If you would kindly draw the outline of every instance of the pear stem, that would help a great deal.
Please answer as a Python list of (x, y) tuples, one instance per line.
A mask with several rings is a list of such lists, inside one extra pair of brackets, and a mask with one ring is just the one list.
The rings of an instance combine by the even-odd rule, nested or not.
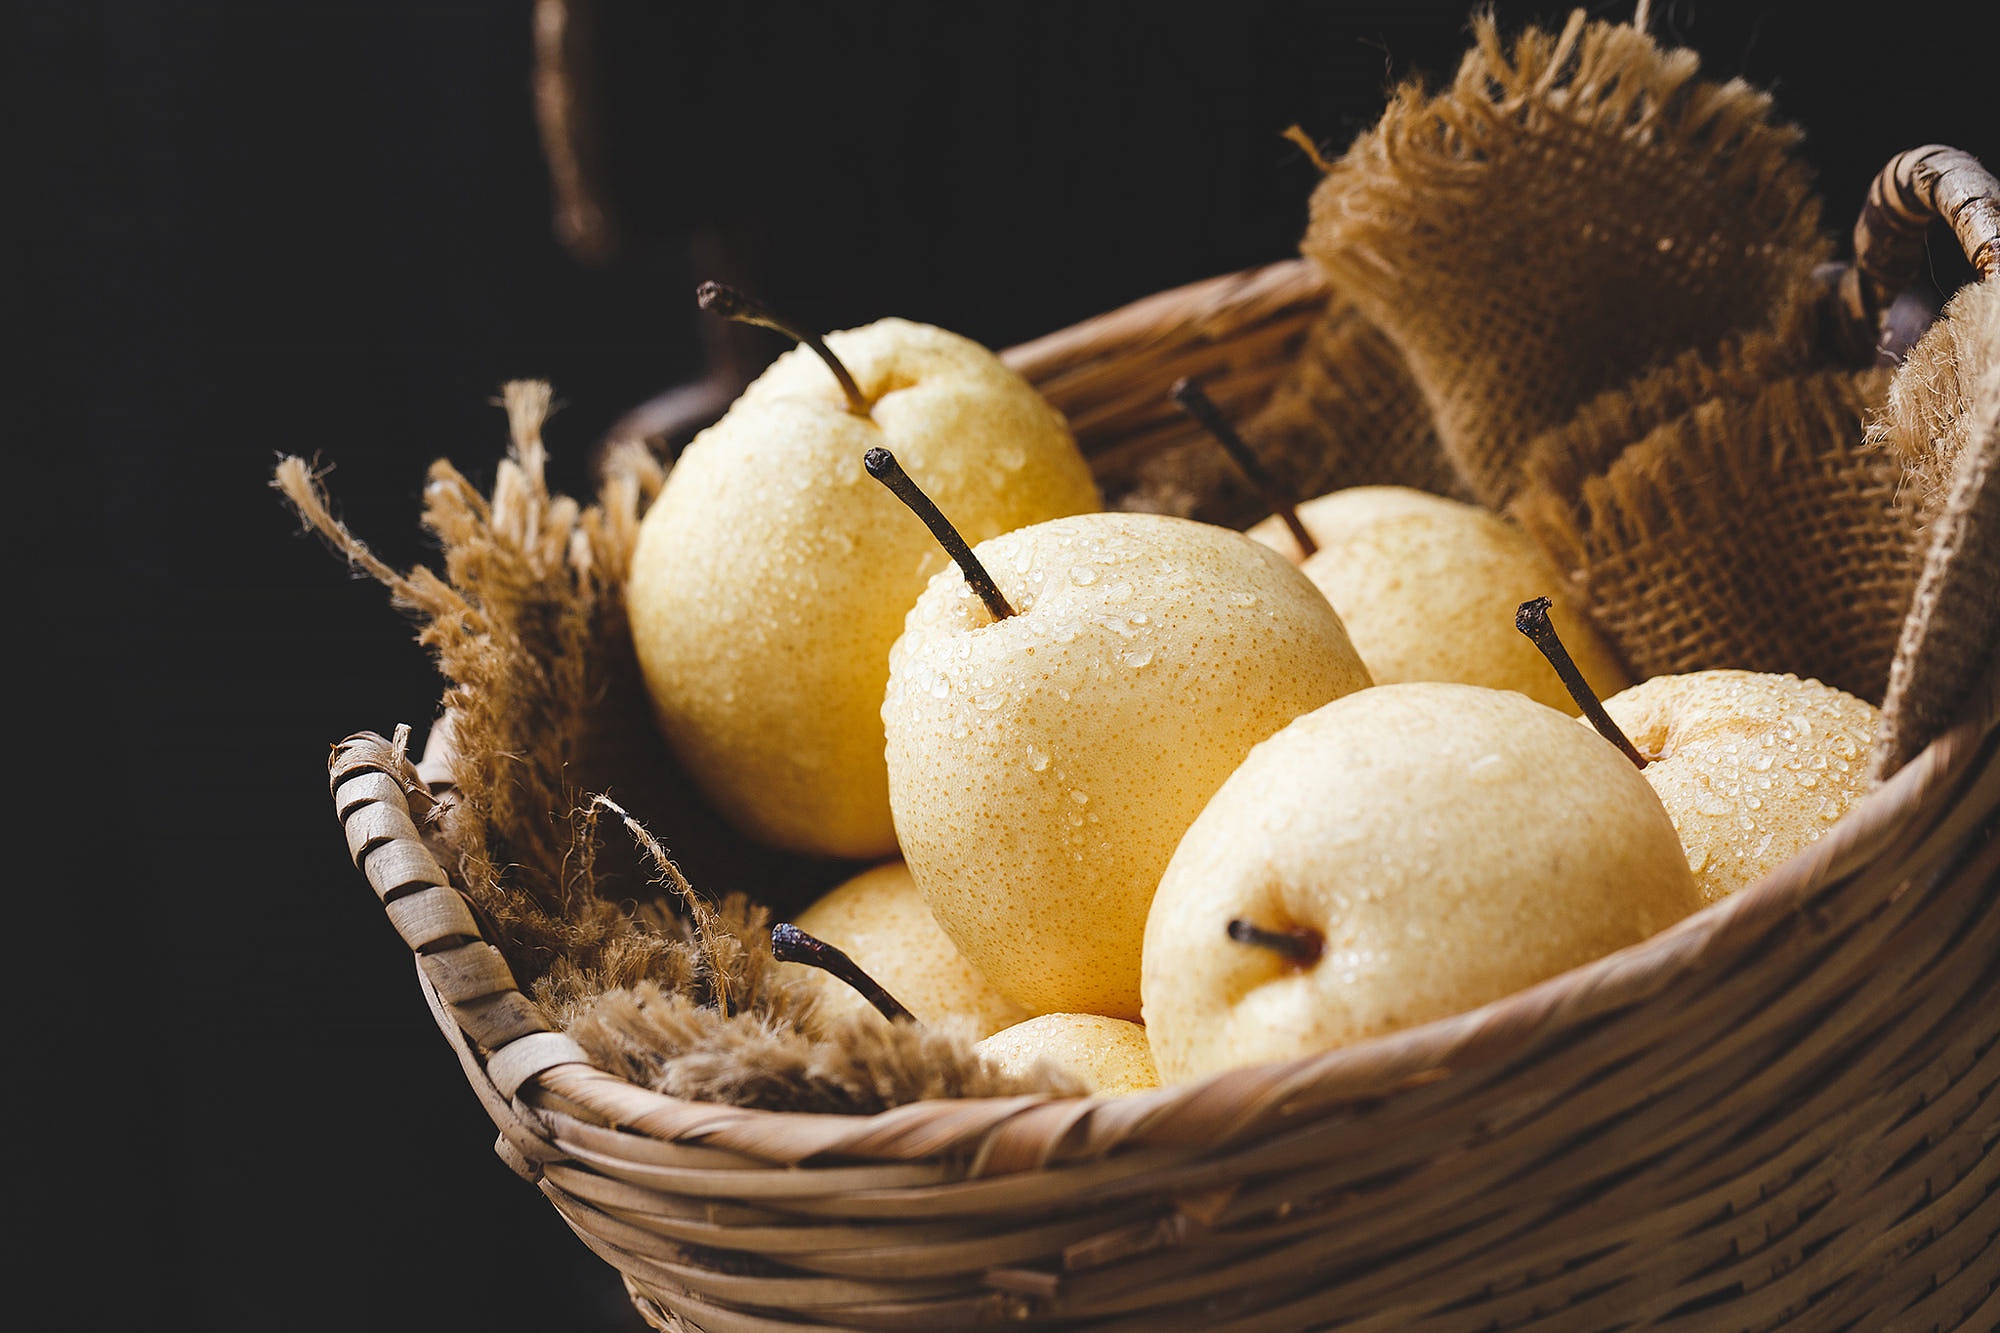
[(864, 466), (871, 476), (882, 483), (923, 521), (938, 541), (958, 564), (968, 584), (981, 599), (997, 621), (1016, 614), (970, 546), (931, 500), (906, 473), (890, 450), (875, 446), (864, 454)]
[(1280, 931), (1267, 930), (1241, 918), (1229, 921), (1227, 933), (1231, 940), (1276, 952), (1300, 967), (1308, 967), (1318, 961), (1324, 951), (1324, 937), (1318, 931), (1296, 926)]
[(740, 323), (762, 327), (782, 333), (815, 352), (836, 377), (854, 415), (870, 416), (870, 405), (854, 378), (817, 332), (779, 315), (734, 287), (715, 281), (705, 281), (697, 288), (696, 299), (700, 308)]
[(1196, 382), (1184, 376), (1175, 382), (1170, 391), (1173, 401), (1188, 415), (1198, 422), (1219, 443), (1250, 481), (1266, 503), (1283, 521), (1300, 547), (1304, 558), (1320, 549), (1297, 515), (1294, 497), (1269, 471)]
[(1555, 670), (1573, 699), (1596, 730), (1617, 747), (1640, 769), (1646, 768), (1648, 761), (1609, 715), (1562, 643), (1550, 617), (1551, 598), (1543, 596), (1524, 601), (1516, 611), (1516, 628), (1533, 642)]
[(915, 1017), (844, 952), (789, 923), (778, 923), (771, 928), (771, 942), (774, 957), (779, 961), (806, 964), (828, 972), (853, 988), (890, 1021), (905, 1019), (915, 1023)]

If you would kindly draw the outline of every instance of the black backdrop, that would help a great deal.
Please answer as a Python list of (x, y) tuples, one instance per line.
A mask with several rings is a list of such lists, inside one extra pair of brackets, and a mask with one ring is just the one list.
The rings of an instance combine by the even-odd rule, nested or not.
[[(1278, 132), (1295, 120), (1336, 149), (1372, 121), (1391, 76), (1448, 74), (1465, 42), (1464, 3), (1312, 4), (1243, 0), (1189, 16), (1146, 5), (948, 7), (920, 4), (603, 5), (612, 177), (629, 244), (615, 263), (588, 267), (551, 239), (547, 177), (528, 101), (528, 3), (258, 5), (166, 0), (27, 8), (11, 21), (13, 326), (7, 534), (26, 624), (16, 632), (9, 825), (12, 977), (9, 1200), (37, 1236), (14, 1305), (29, 1327), (631, 1329), (613, 1276), (489, 1150), (492, 1133), (422, 1007), (404, 951), (347, 862), (322, 781), (326, 746), (352, 730), (427, 722), (439, 683), (382, 594), (303, 538), (266, 484), (277, 452), (319, 455), (345, 518), (396, 564), (427, 558), (415, 524), (423, 466), (442, 453), (487, 480), (504, 441), (493, 389), (510, 376), (549, 377), (566, 405), (548, 429), (559, 483), (582, 487), (589, 447), (620, 412), (700, 368), (696, 236), (721, 238), (770, 299), (826, 327), (904, 313), (1002, 346), (1161, 288), (1290, 254), (1314, 173)], [(1941, 138), (1997, 160), (1992, 23), (1973, 5), (1824, 6), (1677, 0), (1655, 7), (1656, 27), (1701, 51), (1710, 71), (1775, 88), (1782, 112), (1806, 126), (1832, 220), (1851, 218), (1871, 171), (1896, 150)], [(1560, 18), (1563, 6), (1499, 3), (1503, 25)]]

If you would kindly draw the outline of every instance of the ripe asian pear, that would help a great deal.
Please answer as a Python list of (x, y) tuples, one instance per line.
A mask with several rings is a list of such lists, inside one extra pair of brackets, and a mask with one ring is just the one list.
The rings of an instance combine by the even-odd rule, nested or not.
[(1866, 793), (1867, 758), (1877, 727), (1878, 711), (1866, 701), (1818, 681), (1785, 674), (1725, 669), (1653, 677), (1604, 701), (1604, 708), (1649, 762), (1643, 771), (1670, 814), (1705, 902), (1715, 902), (1758, 879), (1819, 838)]
[(1332, 608), (1304, 577), (1278, 554), (1230, 529), (1151, 514), (1103, 513), (1050, 520), (980, 543), (974, 551), (1016, 613), (998, 619), (954, 570), (937, 575), (915, 605), (893, 650), (882, 716), (887, 732), (890, 797), (903, 853), (934, 915), (967, 957), (1002, 991), (1035, 1013), (1084, 1012), (1131, 1018), (1139, 1012), (1139, 949), (1151, 896), (1182, 832), (1253, 745), (1300, 714), (1371, 683)]
[(1046, 1060), (1075, 1076), (1091, 1094), (1122, 1095), (1158, 1088), (1160, 1082), (1143, 1026), (1129, 1021), (1092, 1014), (1054, 1013), (1031, 1018), (978, 1041), (975, 1050), (1003, 1072), (1025, 1077), (1038, 1061)]
[(954, 333), (897, 318), (825, 337), (854, 380), (867, 412), (857, 412), (826, 365), (803, 346), (778, 357), (718, 422), (688, 445), (644, 519), (626, 589), (635, 648), (663, 732), (695, 782), (731, 822), (763, 841), (792, 850), (860, 859), (895, 853), (880, 708), (890, 652), (912, 603), (946, 558), (916, 519), (866, 475), (859, 461), (869, 448), (889, 444), (975, 540), (1041, 520), (1099, 509), (1096, 486), (1062, 416), (988, 350)]
[[(903, 861), (895, 860), (872, 867), (829, 891), (793, 920), (793, 924), (844, 953), (926, 1025), (960, 1021), (981, 1038), (1028, 1018), (1027, 1011), (998, 992), (959, 952), (932, 916)], [(881, 1015), (848, 984), (824, 970), (804, 970), (801, 974), (820, 995), (820, 1015)]]
[(1152, 903), (1143, 946), (1144, 1019), (1162, 1080), (1179, 1083), (1231, 1066), (1297, 1058), (1470, 1009), (1637, 941), (1694, 911), (1701, 903), (1666, 811), (1637, 768), (1602, 736), (1515, 692), (1445, 683), (1382, 685), (1307, 713), (1255, 748), (1181, 838)]

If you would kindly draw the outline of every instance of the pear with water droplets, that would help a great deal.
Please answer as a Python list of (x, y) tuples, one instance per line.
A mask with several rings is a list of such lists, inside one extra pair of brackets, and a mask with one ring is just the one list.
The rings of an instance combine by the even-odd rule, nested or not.
[[(1028, 1018), (1026, 1011), (1004, 997), (968, 962), (937, 925), (905, 864), (899, 859), (874, 866), (833, 889), (797, 916), (791, 924), (841, 951), (926, 1025), (959, 1024), (983, 1038)], [(848, 1015), (864, 1022), (886, 1021), (853, 987), (827, 971), (802, 968), (803, 983), (817, 990), (819, 1026), (824, 1030)]]
[[(1527, 598), (1559, 594), (1565, 581), (1521, 529), (1497, 514), (1473, 505), (1402, 486), (1359, 486), (1336, 491), (1297, 505), (1296, 515), (1320, 549), (1307, 557), (1277, 516), (1252, 527), (1250, 535), (1291, 557), (1332, 602), (1378, 683), (1448, 681), (1515, 690), (1572, 716), (1578, 709), (1548, 663), (1514, 628), (1514, 610)], [(1626, 687), (1631, 679), (1606, 641), (1566, 597), (1554, 596), (1552, 614), (1557, 629), (1590, 685), (1600, 695)]]
[(1293, 1059), (1476, 1007), (1646, 937), (1701, 906), (1663, 804), (1630, 760), (1594, 731), (1515, 692), (1445, 682), (1380, 685), (1302, 716), (1253, 750), (1182, 837), (1153, 902), (1144, 941), (1144, 1020), (1163, 1082), (1181, 1082), (1238, 1065)]
[(1653, 677), (1604, 701), (1605, 709), (1649, 762), (1644, 770), (1671, 816), (1705, 902), (1715, 902), (1764, 876), (1822, 835), (1865, 794), (1867, 760), (1879, 714), (1868, 702), (1821, 682), (1792, 675), (1725, 669)]
[(1031, 1018), (991, 1035), (976, 1043), (975, 1051), (1003, 1072), (1026, 1077), (1037, 1063), (1045, 1060), (1078, 1079), (1088, 1093), (1113, 1096), (1149, 1091), (1160, 1084), (1144, 1028), (1135, 1022), (1092, 1014), (1052, 1013)]
[(854, 377), (865, 412), (855, 409), (826, 365), (803, 347), (784, 353), (680, 458), (644, 521), (626, 588), (636, 652), (663, 731), (695, 782), (730, 821), (761, 840), (792, 850), (856, 858), (877, 858), (895, 852), (880, 712), (889, 654), (908, 609), (946, 558), (918, 520), (864, 473), (860, 460), (869, 448), (888, 445), (974, 540), (1040, 520), (1100, 508), (1095, 484), (1062, 416), (983, 346), (946, 331), (896, 318), (824, 339)]
[(1278, 554), (1230, 529), (1151, 514), (1101, 513), (1051, 520), (982, 542), (974, 550), (1015, 613), (998, 620), (955, 570), (939, 574), (919, 598), (893, 651), (884, 703), (891, 805), (905, 859), (939, 923), (989, 981), (1034, 1013), (1087, 1012), (1132, 1019), (1138, 1015), (1140, 946), (1151, 896), (1182, 832), (1252, 746), (1300, 714), (1371, 683), (1333, 609), (1303, 576)]

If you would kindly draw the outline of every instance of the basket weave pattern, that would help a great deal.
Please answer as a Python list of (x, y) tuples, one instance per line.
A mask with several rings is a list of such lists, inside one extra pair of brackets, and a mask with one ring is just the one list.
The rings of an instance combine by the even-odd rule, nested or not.
[[(1990, 675), (1959, 719), (1808, 851), (1759, 884), (1643, 943), (1468, 1014), (1296, 1063), (1243, 1069), (1138, 1097), (925, 1101), (866, 1117), (779, 1113), (673, 1100), (599, 1071), (523, 997), (419, 831), (433, 796), (396, 744), (363, 734), (338, 747), (330, 782), (352, 855), (415, 954), (423, 994), (497, 1128), (499, 1155), (539, 1188), (661, 1327), (926, 1329), (994, 1323), (1101, 1329), (1943, 1328), (2000, 1326), (2000, 1153), (2000, 757), (2000, 687)], [(1110, 495), (1188, 430), (1164, 395), (1179, 375), (1201, 374), (1224, 406), (1259, 402), (1325, 301), (1305, 266), (1292, 262), (1164, 294), (1007, 354), (1072, 420)]]

